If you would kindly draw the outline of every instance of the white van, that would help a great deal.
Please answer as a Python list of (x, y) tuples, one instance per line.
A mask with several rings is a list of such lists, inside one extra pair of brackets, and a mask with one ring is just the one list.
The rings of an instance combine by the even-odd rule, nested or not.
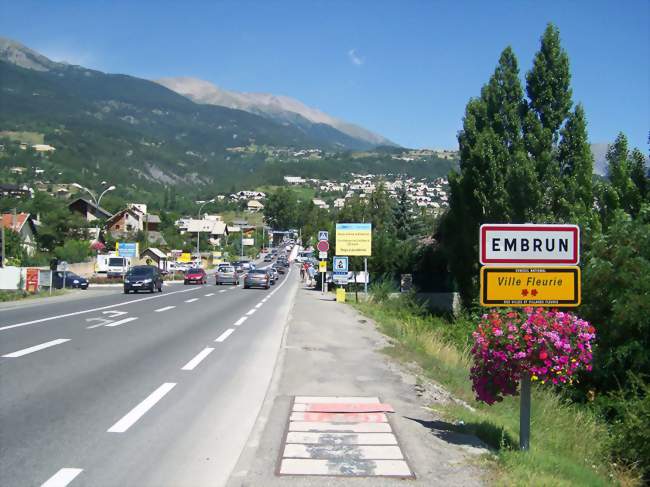
[(131, 264), (131, 258), (126, 257), (109, 256), (108, 260), (107, 273), (107, 277), (123, 277), (127, 271)]

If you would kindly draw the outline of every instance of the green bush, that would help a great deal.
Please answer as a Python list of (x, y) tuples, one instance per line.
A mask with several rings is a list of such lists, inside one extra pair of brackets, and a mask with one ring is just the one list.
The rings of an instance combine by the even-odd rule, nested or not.
[(66, 240), (63, 246), (58, 246), (54, 248), (54, 253), (58, 259), (70, 263), (84, 262), (91, 254), (91, 249), (89, 244), (87, 241), (77, 240)]

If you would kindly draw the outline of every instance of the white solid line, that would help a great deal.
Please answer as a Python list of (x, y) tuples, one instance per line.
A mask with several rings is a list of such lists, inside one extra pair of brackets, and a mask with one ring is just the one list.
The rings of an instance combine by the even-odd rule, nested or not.
[(39, 319), (0, 327), (0, 331), (44, 322), (67, 317), (80, 315), (122, 306), (143, 301), (165, 297), (173, 294), (194, 291), (200, 288), (193, 288), (191, 289), (187, 289), (165, 293), (133, 300), (106, 306), (58, 315)]
[(229, 328), (224, 332), (216, 339), (215, 338), (215, 342), (223, 342), (235, 331), (233, 328)]
[(166, 306), (155, 310), (155, 312), (163, 312), (172, 309), (173, 309), (177, 306)]
[(184, 301), (187, 303), (191, 303), (196, 301), (200, 298), (192, 298)]
[(109, 327), (113, 327), (121, 325), (138, 319), (137, 317), (130, 317), (118, 321), (106, 324), (105, 326)]
[(259, 303), (254, 307), (257, 309), (258, 309), (265, 303), (259, 302), (261, 303)]
[(254, 308), (250, 310), (245, 314), (248, 316), (252, 315), (253, 314), (258, 310)]
[(216, 349), (210, 347), (204, 349), (200, 352), (184, 366), (180, 370), (186, 370), (190, 371), (194, 369), (199, 363), (213, 351)]
[(121, 433), (125, 432), (174, 387), (177, 383), (164, 383), (159, 387), (121, 419), (108, 429), (107, 432)]
[(83, 471), (83, 469), (77, 468), (61, 468), (60, 470), (40, 486), (43, 487), (65, 487), (76, 477)]
[(206, 296), (204, 297), (209, 297), (214, 295), (216, 293), (209, 293), (204, 295)]
[(3, 357), (12, 358), (16, 358), (44, 349), (69, 341), (71, 339), (58, 339), (47, 342), (34, 346), (11, 353), (1, 356)]
[(234, 323), (234, 326), (239, 326), (244, 323), (247, 319), (247, 317), (245, 316), (243, 317), (242, 317)]

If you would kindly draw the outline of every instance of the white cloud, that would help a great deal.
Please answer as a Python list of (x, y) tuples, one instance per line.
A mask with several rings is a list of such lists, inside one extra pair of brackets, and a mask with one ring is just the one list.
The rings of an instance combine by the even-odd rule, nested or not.
[(360, 57), (357, 53), (356, 47), (348, 51), (348, 56), (350, 60), (354, 65), (359, 66), (363, 65), (365, 61), (365, 59)]

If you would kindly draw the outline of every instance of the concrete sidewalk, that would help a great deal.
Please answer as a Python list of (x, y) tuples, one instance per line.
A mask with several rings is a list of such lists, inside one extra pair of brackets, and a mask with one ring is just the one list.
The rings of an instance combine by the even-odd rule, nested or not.
[[(415, 377), (380, 351), (389, 344), (369, 320), (360, 315), (350, 306), (334, 302), (331, 297), (301, 286), (297, 293), (274, 378), (255, 428), (229, 481), (229, 486), (345, 486), (352, 485), (377, 486), (411, 485), (422, 486), (446, 485), (460, 486), (483, 485), (482, 472), (477, 466), (476, 455), (487, 452), (476, 437), (454, 433), (453, 428), (424, 407), (431, 405), (418, 394)], [(364, 411), (363, 403), (380, 403), (392, 406), (394, 413), (377, 412), (336, 414), (330, 412), (306, 413), (300, 411), (328, 411), (327, 402), (336, 403), (336, 410)], [(348, 423), (350, 417), (361, 418), (358, 424)], [(329, 433), (317, 433), (325, 424)], [(315, 409), (308, 409), (313, 402), (320, 403)]]

